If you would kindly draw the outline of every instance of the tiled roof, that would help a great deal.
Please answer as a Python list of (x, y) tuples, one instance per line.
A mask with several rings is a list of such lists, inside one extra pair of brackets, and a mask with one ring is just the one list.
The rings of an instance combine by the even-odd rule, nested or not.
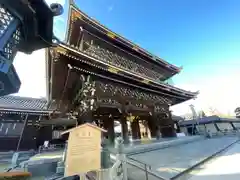
[(175, 121), (183, 121), (184, 119), (184, 118), (180, 116), (172, 115), (172, 119)]
[(9, 95), (5, 96), (0, 97), (0, 110), (3, 109), (13, 109), (18, 110), (16, 109), (25, 110), (48, 110), (47, 105), (47, 100), (42, 98), (41, 99), (35, 98), (24, 97)]
[(201, 118), (200, 118), (197, 120), (189, 120), (180, 122), (179, 125), (182, 126), (190, 125), (199, 123), (200, 124), (204, 124), (216, 122), (240, 122), (239, 119), (233, 118), (222, 118), (218, 116), (214, 115), (213, 116), (209, 116)]

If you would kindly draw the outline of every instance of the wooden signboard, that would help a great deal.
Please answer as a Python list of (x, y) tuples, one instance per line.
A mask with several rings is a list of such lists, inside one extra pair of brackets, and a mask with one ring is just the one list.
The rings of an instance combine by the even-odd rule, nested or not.
[(66, 155), (65, 170), (65, 176), (69, 176), (89, 172), (87, 171), (97, 170), (101, 169), (101, 133), (106, 131), (92, 124), (88, 123), (85, 124), (84, 124), (64, 132), (62, 134), (70, 133), (69, 135), (67, 151)]

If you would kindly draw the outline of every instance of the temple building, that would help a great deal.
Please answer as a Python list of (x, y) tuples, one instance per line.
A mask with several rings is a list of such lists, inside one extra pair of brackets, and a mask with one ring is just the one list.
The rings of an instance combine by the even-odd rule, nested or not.
[(181, 132), (182, 132), (186, 135), (206, 134), (206, 132), (213, 134), (220, 134), (218, 133), (226, 134), (230, 132), (239, 131), (240, 127), (240, 123), (239, 119), (235, 118), (227, 118), (215, 115), (211, 115), (213, 116), (207, 116), (199, 118), (187, 120), (183, 120), (178, 123)]
[[(145, 135), (149, 131), (152, 137), (176, 137), (176, 131), (174, 127), (174, 122), (169, 107), (196, 97), (198, 93), (186, 91), (173, 86), (165, 82), (176, 74), (180, 73), (181, 68), (175, 66), (152, 54), (121, 36), (113, 32), (85, 14), (75, 5), (73, 1), (70, 1), (69, 6), (68, 24), (67, 28), (66, 41), (60, 44), (56, 47), (49, 48), (46, 53), (47, 91), (47, 97), (49, 101), (55, 103), (57, 111), (62, 113), (55, 118), (64, 118), (68, 117), (69, 121), (75, 118), (78, 125), (87, 122), (94, 123), (107, 130), (106, 137), (113, 141), (115, 136), (114, 129), (114, 121), (118, 121), (121, 123), (122, 135), (126, 143), (129, 138), (128, 120), (130, 124), (132, 139), (139, 139)], [(140, 132), (144, 125), (147, 127), (143, 133)]]
[(45, 120), (49, 120), (49, 116), (53, 111), (49, 105), (46, 99), (42, 99), (22, 97), (9, 95), (10, 96), (4, 96), (0, 97), (0, 142), (1, 146), (0, 147), (0, 151), (17, 150), (23, 150), (36, 149), (43, 144), (45, 140), (52, 140), (52, 126), (41, 125), (41, 122), (45, 122)]

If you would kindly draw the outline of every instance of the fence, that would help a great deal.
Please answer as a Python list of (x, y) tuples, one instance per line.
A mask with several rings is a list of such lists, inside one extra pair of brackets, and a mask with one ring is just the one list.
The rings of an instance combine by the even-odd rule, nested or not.
[(128, 179), (131, 180), (139, 179), (144, 180), (167, 180), (167, 179), (161, 176), (156, 173), (153, 172), (152, 166), (136, 160), (134, 159), (128, 158), (130, 159), (126, 161), (127, 167)]

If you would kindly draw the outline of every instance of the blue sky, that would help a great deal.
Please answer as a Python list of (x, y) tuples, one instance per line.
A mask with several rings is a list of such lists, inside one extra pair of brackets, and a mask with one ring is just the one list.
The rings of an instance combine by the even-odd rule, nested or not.
[[(235, 106), (240, 105), (240, 97), (238, 93), (240, 90), (240, 85), (236, 85), (240, 78), (240, 25), (239, 21), (240, 13), (240, 0), (151, 0), (147, 1), (131, 0), (75, 0), (80, 9), (109, 28), (145, 48), (169, 62), (179, 66), (183, 66), (182, 72), (173, 79), (175, 84), (180, 87), (190, 90), (200, 90), (201, 94), (197, 100), (188, 102), (179, 106), (174, 107), (176, 111), (183, 113), (188, 108), (188, 104), (192, 103), (199, 109), (206, 109), (213, 106), (224, 113), (233, 112)], [(48, 0), (48, 2), (58, 1), (64, 5), (65, 11), (64, 15), (55, 19), (55, 28), (54, 30), (58, 37), (63, 38), (66, 22), (68, 1), (60, 0)], [(222, 95), (225, 99), (222, 104)]]

